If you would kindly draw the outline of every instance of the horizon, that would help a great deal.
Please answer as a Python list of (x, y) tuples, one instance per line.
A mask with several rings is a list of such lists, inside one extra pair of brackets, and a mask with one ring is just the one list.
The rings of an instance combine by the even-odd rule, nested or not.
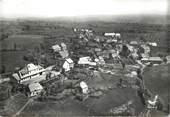
[(99, 16), (109, 16), (130, 15), (157, 15), (166, 16), (168, 11), (168, 1), (166, 0), (149, 0), (145, 1), (141, 0), (106, 0), (69, 0), (71, 1), (65, 0), (42, 0), (44, 1), (38, 0), (1, 0), (0, 3), (0, 14), (1, 18), (13, 19), (20, 18), (63, 18), (61, 17), (70, 18), (88, 17)]
[(166, 15), (93, 15), (89, 16), (62, 16), (54, 17), (48, 18), (50, 17), (32, 17), (12, 18), (1, 18), (0, 16), (0, 21), (20, 21), (24, 20), (29, 21), (51, 21), (58, 22), (56, 21), (62, 22), (60, 21), (67, 22), (94, 22), (92, 21), (99, 22), (107, 22), (124, 23), (133, 23), (150, 24), (164, 24), (162, 25), (170, 24), (170, 15), (164, 16)]

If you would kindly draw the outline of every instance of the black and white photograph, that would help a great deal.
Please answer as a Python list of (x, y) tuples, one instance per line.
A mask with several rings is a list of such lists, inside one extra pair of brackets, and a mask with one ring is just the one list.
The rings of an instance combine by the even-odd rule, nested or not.
[(109, 116), (114, 117), (170, 117), (170, 21), (169, 0), (0, 0), (0, 117), (80, 117), (78, 116), (87, 117)]

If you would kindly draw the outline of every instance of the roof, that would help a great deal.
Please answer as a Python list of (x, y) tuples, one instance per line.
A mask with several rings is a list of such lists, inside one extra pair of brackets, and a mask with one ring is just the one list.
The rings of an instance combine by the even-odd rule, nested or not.
[(59, 52), (63, 59), (64, 58), (65, 58), (69, 56), (69, 54), (67, 50), (63, 50), (65, 51), (61, 51)]
[(73, 60), (70, 58), (69, 58), (65, 60), (69, 63), (73, 63)]
[(140, 44), (136, 41), (131, 41), (130, 44), (133, 45), (137, 45)]
[(161, 61), (163, 60), (159, 57), (150, 57), (148, 58), (143, 58), (140, 60), (147, 61)]
[(167, 62), (168, 63), (170, 63), (170, 55), (168, 56), (166, 56)]
[(64, 67), (65, 71), (69, 71), (71, 67), (72, 67), (74, 66), (70, 64), (74, 64), (73, 63), (72, 59), (68, 58), (68, 60), (67, 58), (63, 65), (63, 69)]
[(104, 42), (103, 41), (107, 40), (107, 37), (103, 36), (100, 36), (98, 35), (93, 39), (100, 42), (100, 41)]
[(45, 70), (42, 66), (38, 65), (33, 65), (35, 64), (31, 63), (29, 64), (25, 67), (20, 70), (19, 73), (20, 73), (22, 78), (27, 77), (34, 74), (38, 74), (37, 73), (45, 71)]
[(31, 71), (37, 69), (37, 68), (41, 69), (44, 68), (39, 65), (35, 65), (32, 63), (31, 63), (27, 65), (28, 71)]
[(168, 58), (166, 59), (170, 60), (170, 55), (169, 55), (165, 57)]
[(62, 49), (66, 50), (67, 49), (67, 45), (66, 44), (62, 42), (61, 45)]
[(105, 36), (115, 36), (117, 34), (113, 32), (114, 33), (104, 33)]
[(78, 64), (85, 64), (92, 65), (96, 65), (96, 62), (91, 62), (91, 58), (88, 56), (84, 57), (79, 58)]
[(19, 79), (20, 81), (20, 79), (17, 73), (14, 73), (12, 76), (18, 81)]
[(38, 83), (33, 83), (28, 86), (31, 93), (32, 92), (38, 90), (42, 90), (44, 88)]
[(86, 82), (82, 81), (80, 82), (80, 86), (82, 89), (87, 88), (88, 88), (88, 84), (87, 86)]
[(54, 51), (55, 52), (57, 52), (61, 50), (61, 47), (57, 44), (55, 45), (53, 45), (52, 48)]
[(148, 43), (149, 45), (154, 46), (158, 46), (156, 42), (152, 42)]

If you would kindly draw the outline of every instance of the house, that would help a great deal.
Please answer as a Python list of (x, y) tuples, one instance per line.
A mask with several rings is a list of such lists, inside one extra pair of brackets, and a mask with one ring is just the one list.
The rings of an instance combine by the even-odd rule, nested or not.
[(109, 39), (105, 42), (110, 43), (114, 42), (115, 43), (119, 41), (116, 39)]
[(150, 53), (151, 50), (149, 46), (145, 44), (143, 44), (140, 46), (144, 49), (145, 53)]
[(156, 46), (154, 47), (158, 46), (156, 42), (149, 42), (148, 44), (151, 46)]
[(136, 49), (132, 46), (128, 44), (126, 44), (126, 45), (131, 52), (134, 52), (135, 50)]
[(167, 62), (168, 63), (170, 63), (170, 55), (168, 56), (166, 56)]
[(70, 71), (70, 69), (74, 67), (74, 63), (72, 59), (71, 58), (67, 58), (69, 59), (66, 59), (63, 65), (63, 67), (65, 70), (66, 71)]
[(63, 50), (67, 50), (67, 45), (66, 44), (62, 42), (61, 45), (61, 46)]
[(69, 53), (67, 49), (67, 45), (66, 44), (62, 42), (59, 46), (58, 44), (51, 46), (53, 47), (51, 47), (54, 52), (57, 53), (58, 52), (62, 58), (67, 58), (69, 55)]
[(136, 41), (132, 41), (128, 44), (135, 46), (135, 45), (139, 45), (140, 44)]
[(62, 58), (67, 58), (69, 56), (69, 52), (66, 50), (62, 50), (64, 51), (59, 51), (59, 55), (60, 54)]
[(87, 94), (88, 92), (88, 84), (87, 86), (86, 82), (82, 81), (80, 82), (80, 86), (82, 90), (83, 95), (84, 94)]
[(102, 36), (96, 35), (98, 36), (95, 36), (94, 40), (97, 42), (105, 42), (106, 39), (107, 41), (107, 37), (103, 36)]
[(142, 58), (141, 61), (141, 62), (145, 63), (150, 62), (156, 64), (160, 64), (164, 61), (159, 57), (150, 57), (146, 58)]
[(32, 97), (40, 95), (43, 90), (43, 87), (38, 83), (31, 83), (33, 84), (29, 84), (28, 86), (30, 93), (29, 91), (30, 95), (28, 96)]
[(27, 85), (28, 84), (36, 82), (39, 82), (43, 80), (46, 80), (46, 69), (45, 69), (39, 65), (35, 65), (31, 63), (29, 64), (23, 68), (18, 71), (18, 72), (13, 74), (12, 77), (13, 75), (14, 79), (16, 79), (18, 83)]
[(96, 62), (92, 62), (91, 58), (88, 56), (87, 57), (83, 57), (79, 58), (78, 64), (83, 65), (87, 65), (96, 66), (97, 65)]
[(51, 47), (54, 52), (58, 52), (61, 51), (61, 47), (57, 44), (55, 45), (54, 45)]
[(112, 32), (114, 33), (104, 33), (104, 36), (108, 36), (115, 37), (116, 33)]
[(121, 38), (121, 37), (120, 33), (117, 33), (115, 34), (116, 38)]
[(99, 57), (95, 59), (95, 62), (99, 64), (105, 64), (104, 58), (101, 56), (99, 56)]
[(147, 108), (150, 109), (157, 109), (158, 96), (157, 94), (156, 97), (155, 95), (153, 102), (152, 100), (148, 100), (147, 103)]
[(120, 33), (116, 33), (112, 32), (114, 33), (104, 33), (104, 36), (114, 37), (118, 38), (122, 38), (121, 37)]

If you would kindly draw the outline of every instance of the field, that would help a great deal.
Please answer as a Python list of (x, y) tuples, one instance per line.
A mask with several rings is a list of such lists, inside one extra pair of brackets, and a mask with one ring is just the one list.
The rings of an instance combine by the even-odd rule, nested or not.
[(144, 71), (144, 76), (146, 87), (155, 95), (157, 95), (161, 97), (161, 101), (163, 101), (163, 102), (166, 108), (167, 106), (168, 108), (168, 104), (170, 92), (170, 86), (169, 88), (170, 82), (170, 74), (169, 70), (170, 64), (167, 65), (155, 66), (151, 68), (146, 68), (145, 73)]

